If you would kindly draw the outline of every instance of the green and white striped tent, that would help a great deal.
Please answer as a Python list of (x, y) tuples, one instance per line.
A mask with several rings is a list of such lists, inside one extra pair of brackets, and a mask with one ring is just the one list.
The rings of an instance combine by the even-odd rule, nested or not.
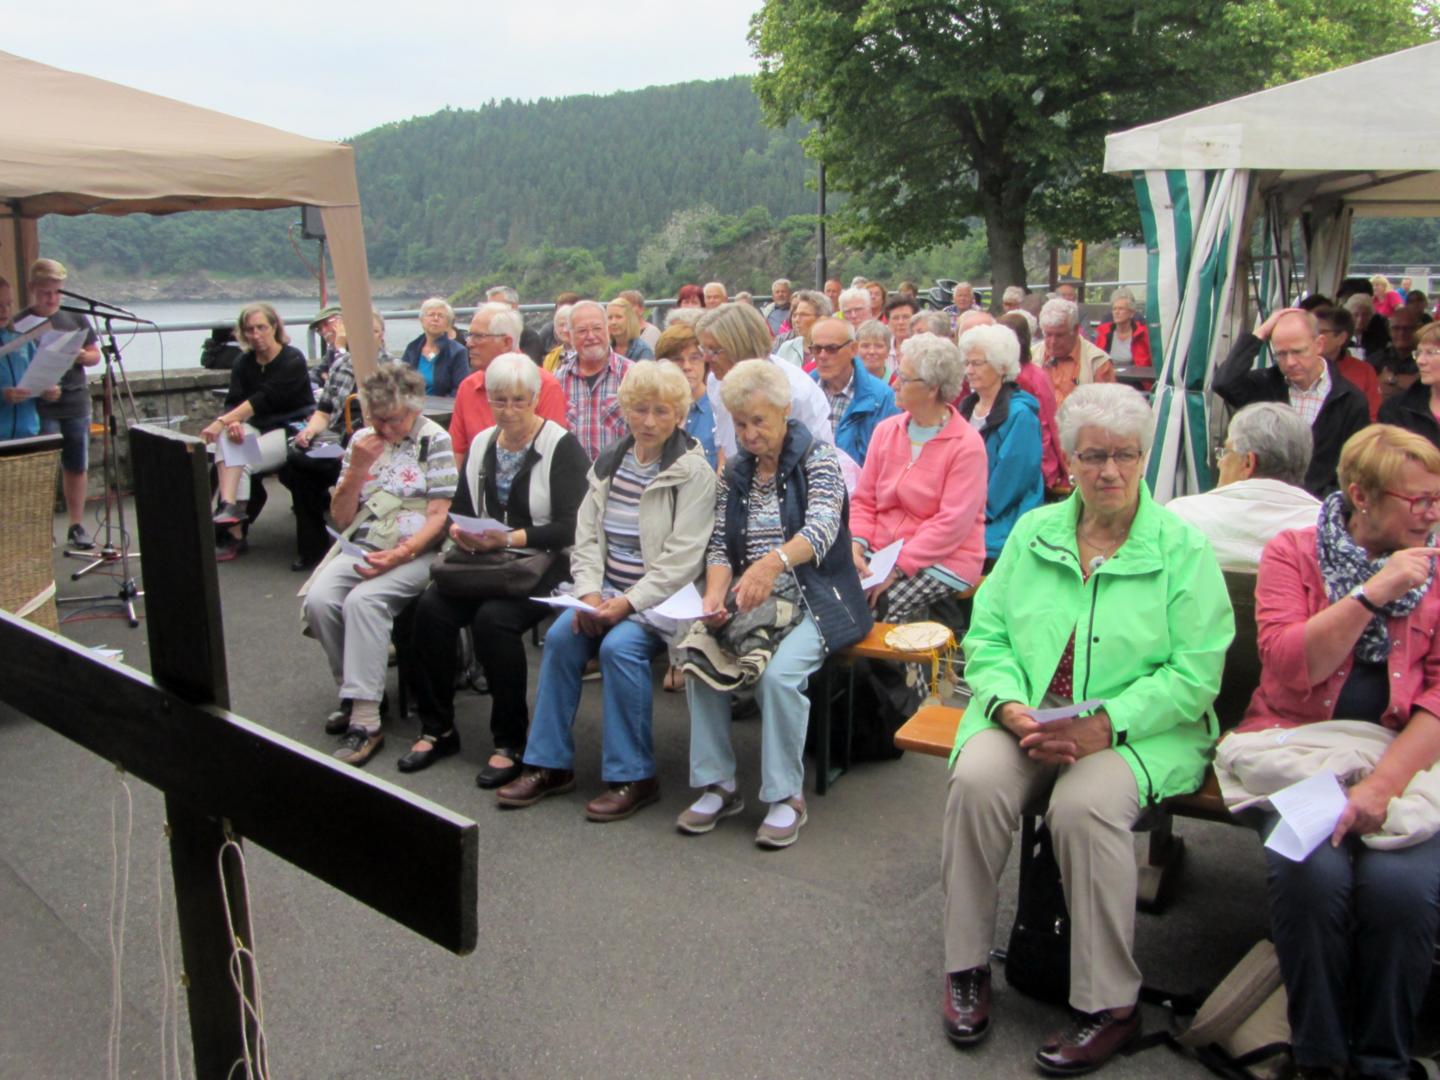
[[(1440, 145), (1426, 107), (1440, 98), (1440, 43), (1432, 43), (1111, 135), (1106, 140), (1105, 171), (1133, 175), (1149, 256), (1146, 315), (1159, 368), (1154, 397), (1156, 435), (1146, 477), (1158, 501), (1212, 487), (1212, 445), (1219, 433), (1209, 384), (1215, 367), (1226, 355), (1235, 336), (1267, 312), (1290, 301), (1294, 261), (1289, 240), (1298, 222), (1305, 258), (1305, 290), (1334, 294), (1348, 264), (1352, 216), (1440, 216)], [(1396, 102), (1393, 108), (1366, 111), (1366, 123), (1349, 137), (1337, 137), (1337, 123), (1383, 86)], [(1412, 111), (1400, 103), (1408, 98), (1420, 106)]]

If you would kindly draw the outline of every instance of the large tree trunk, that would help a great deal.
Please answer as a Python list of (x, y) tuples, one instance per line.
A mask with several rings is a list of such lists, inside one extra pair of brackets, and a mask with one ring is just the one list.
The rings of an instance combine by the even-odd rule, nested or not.
[(1001, 299), (1004, 289), (1011, 285), (1026, 286), (1026, 276), (1024, 263), (1025, 213), (1023, 206), (1017, 208), (1004, 206), (986, 200), (985, 213), (988, 252), (992, 270), (990, 308), (997, 316), (1001, 309)]

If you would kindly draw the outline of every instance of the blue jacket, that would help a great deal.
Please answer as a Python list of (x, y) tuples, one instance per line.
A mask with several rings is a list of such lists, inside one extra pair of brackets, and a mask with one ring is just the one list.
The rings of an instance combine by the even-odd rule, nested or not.
[[(455, 340), (447, 337), (439, 340), (439, 350), (435, 357), (432, 388), (426, 390), (430, 396), (454, 397), (459, 385), (470, 373), (468, 349)], [(426, 336), (422, 334), (406, 346), (402, 359), (403, 363), (418, 371)]]
[[(1011, 382), (1001, 387), (981, 434), (987, 451), (988, 465), (985, 540), (987, 558), (997, 558), (1020, 515), (1044, 503), (1041, 432), (1036, 399)], [(971, 393), (957, 406), (963, 416), (970, 419), (978, 401), (978, 395)]]
[[(854, 372), (852, 399), (834, 432), (835, 445), (846, 453), (859, 465), (863, 465), (874, 429), (882, 421), (900, 412), (895, 403), (893, 391), (883, 381), (868, 373), (858, 356), (852, 362)], [(818, 369), (811, 372), (811, 376), (818, 384), (820, 377)]]
[[(812, 562), (795, 567), (794, 573), (806, 607), (816, 623), (825, 653), (830, 654), (862, 640), (873, 627), (873, 616), (866, 599), (853, 561), (851, 533), (843, 520), (838, 535), (818, 565)], [(804, 463), (814, 440), (807, 427), (792, 418), (788, 424), (776, 474), (777, 498), (780, 505), (783, 533), (788, 540), (804, 527), (808, 502)], [(756, 470), (756, 457), (742, 449), (727, 463), (725, 471), (730, 490), (724, 527), (726, 549), (732, 568), (738, 573), (747, 565), (745, 539), (749, 508), (749, 498)], [(849, 498), (845, 499), (844, 520), (849, 520)]]
[[(32, 397), (12, 406), (0, 396), (0, 440), (6, 440), (31, 437), (39, 434), (40, 427), (37, 403), (38, 398)], [(32, 342), (0, 358), (0, 389), (16, 387), (27, 369), (36, 350), (36, 343)], [(8, 329), (0, 328), (0, 344), (8, 342), (19, 335)]]

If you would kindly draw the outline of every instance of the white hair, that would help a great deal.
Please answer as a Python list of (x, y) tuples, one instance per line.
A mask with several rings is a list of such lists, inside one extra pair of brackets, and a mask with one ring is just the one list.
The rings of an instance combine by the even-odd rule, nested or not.
[(1136, 439), (1142, 455), (1148, 452), (1153, 438), (1153, 419), (1150, 407), (1141, 393), (1130, 387), (1119, 384), (1090, 383), (1077, 386), (1065, 400), (1056, 416), (1062, 449), (1069, 456), (1077, 449), (1080, 431), (1087, 427), (1099, 428), (1114, 436)]
[(1019, 341), (1012, 330), (1005, 326), (989, 324), (972, 327), (961, 335), (958, 344), (962, 359), (967, 359), (972, 350), (978, 350), (986, 361), (999, 375), (1004, 382), (1014, 381), (1018, 376), (1020, 369)]
[(490, 315), (488, 326), (489, 332), (493, 334), (504, 334), (510, 337), (511, 348), (518, 348), (520, 337), (523, 331), (523, 320), (518, 312), (506, 304), (492, 301), (477, 308), (476, 315), (485, 314)]
[(1002, 302), (1014, 302), (1018, 304), (1022, 302), (1027, 294), (1023, 287), (1016, 285), (1012, 285), (1005, 288), (1002, 295)]
[(445, 299), (438, 297), (432, 297), (425, 300), (420, 306), (420, 314), (422, 318), (429, 312), (433, 310), (442, 310), (446, 315), (448, 321), (453, 323), (455, 317), (453, 308)]
[(485, 387), (487, 395), (498, 393), (505, 394), (521, 390), (530, 395), (533, 404), (537, 401), (541, 386), (539, 369), (527, 355), (519, 352), (507, 352), (495, 358), (485, 370)]
[(948, 338), (929, 333), (922, 333), (909, 338), (901, 345), (901, 358), (910, 360), (919, 379), (937, 392), (939, 401), (949, 403), (957, 397), (963, 383), (963, 362), (959, 348)]
[(707, 309), (688, 307), (676, 307), (671, 309), (666, 316), (665, 325), (667, 329), (672, 326), (684, 325), (694, 328), (695, 324), (705, 313)]
[(1252, 453), (1256, 455), (1255, 477), (1274, 479), (1296, 486), (1301, 486), (1313, 455), (1313, 434), (1310, 427), (1290, 405), (1277, 402), (1259, 402), (1242, 408), (1231, 419), (1227, 435), (1234, 451), (1239, 454)]
[(775, 279), (771, 286), (772, 292), (779, 288), (791, 289), (791, 281), (785, 278)]
[(772, 406), (783, 408), (791, 405), (792, 395), (788, 378), (769, 359), (749, 359), (737, 363), (726, 375), (720, 385), (721, 398), (726, 409), (732, 414), (743, 409), (751, 396), (758, 393)]
[(842, 291), (839, 297), (839, 307), (842, 312), (847, 302), (856, 299), (862, 299), (868, 307), (873, 308), (873, 301), (868, 289), (863, 286), (853, 286)]
[(888, 347), (893, 341), (893, 333), (887, 325), (877, 319), (871, 319), (864, 322), (854, 330), (854, 340), (860, 341), (869, 340), (882, 340)]
[(1080, 319), (1078, 305), (1071, 301), (1057, 297), (1047, 301), (1040, 310), (1039, 324), (1042, 329), (1058, 329), (1071, 330), (1078, 326)]
[(504, 285), (497, 285), (486, 290), (486, 297), (489, 302), (498, 300), (512, 306), (519, 306), (519, 294), (514, 288)]

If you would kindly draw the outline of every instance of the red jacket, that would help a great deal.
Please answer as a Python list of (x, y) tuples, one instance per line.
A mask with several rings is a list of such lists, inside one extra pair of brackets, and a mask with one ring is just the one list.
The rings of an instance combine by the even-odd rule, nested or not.
[[(1305, 658), (1305, 624), (1309, 618), (1330, 605), (1316, 554), (1316, 527), (1280, 532), (1264, 549), (1257, 577), (1256, 606), (1259, 651), (1262, 664), (1260, 682), (1238, 731), (1250, 731), (1334, 719), (1334, 708), (1341, 688), (1352, 670), (1352, 657), (1347, 657), (1332, 674), (1311, 686)], [(1387, 663), (1390, 680), (1390, 704), (1380, 719), (1384, 727), (1403, 729), (1417, 707), (1440, 716), (1440, 581), (1432, 583), (1418, 607), (1407, 617), (1387, 620), (1392, 647)]]
[(857, 488), (852, 496), (849, 525), (853, 537), (867, 541), (872, 552), (904, 538), (897, 566), (910, 577), (932, 566), (939, 566), (955, 577), (972, 584), (980, 580), (985, 554), (985, 511), (988, 477), (988, 460), (983, 439), (952, 406), (947, 423), (912, 462), (908, 425), (911, 417), (906, 411), (882, 421), (873, 432)]
[[(449, 429), (457, 465), (468, 452), (474, 437), (495, 424), (485, 389), (484, 374), (483, 370), (473, 372), (461, 382), (455, 396), (454, 407)], [(554, 374), (541, 368), (539, 372), (541, 385), (535, 410), (538, 415), (568, 429), (567, 422), (568, 402), (565, 394)]]
[[(1153, 360), (1147, 325), (1135, 318), (1132, 322), (1132, 335), (1130, 340), (1131, 354), (1131, 361), (1133, 365), (1146, 367), (1153, 366)], [(1100, 324), (1096, 331), (1095, 344), (1108, 354), (1114, 332), (1114, 321), (1108, 321)]]

